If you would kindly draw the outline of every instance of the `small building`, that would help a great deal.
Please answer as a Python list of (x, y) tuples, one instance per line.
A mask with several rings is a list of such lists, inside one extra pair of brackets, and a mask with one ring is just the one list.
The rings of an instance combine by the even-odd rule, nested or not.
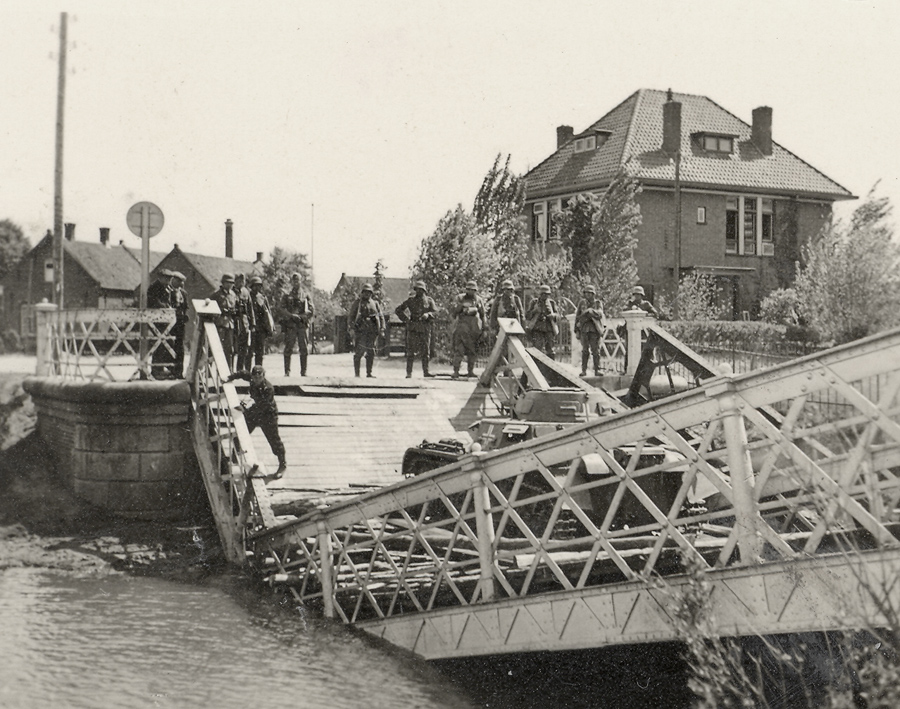
[[(135, 288), (139, 289), (141, 280), (141, 249), (128, 247), (122, 242), (114, 246), (109, 243), (109, 229), (100, 228), (100, 238), (97, 242), (75, 241), (73, 225), (67, 225), (63, 246), (63, 284), (62, 303), (65, 308), (112, 308), (133, 307), (135, 303)], [(54, 279), (53, 234), (49, 232), (15, 265), (3, 280), (3, 306), (0, 315), (3, 331), (10, 329), (18, 331), (26, 346), (34, 340), (34, 305), (43, 301), (54, 302)], [(150, 268), (154, 268), (166, 254), (150, 251)]]
[(762, 298), (772, 290), (792, 285), (802, 246), (830, 221), (834, 201), (855, 198), (848, 190), (773, 140), (772, 108), (764, 106), (752, 110), (752, 123), (747, 123), (705, 96), (640, 89), (577, 135), (571, 126), (558, 126), (555, 151), (526, 174), (526, 213), (534, 242), (545, 242), (549, 252), (558, 238), (551, 213), (564, 207), (568, 199), (581, 192), (603, 192), (627, 162), (643, 187), (638, 199), (643, 219), (635, 255), (640, 281), (650, 295), (664, 287), (674, 287), (678, 276), (691, 271), (710, 274), (717, 280), (722, 306), (735, 317), (755, 313)]

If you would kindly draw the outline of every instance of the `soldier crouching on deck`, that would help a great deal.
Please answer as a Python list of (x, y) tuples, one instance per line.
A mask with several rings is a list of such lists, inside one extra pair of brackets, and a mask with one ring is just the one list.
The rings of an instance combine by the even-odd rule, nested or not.
[(257, 426), (261, 428), (273, 452), (278, 459), (279, 467), (272, 477), (280, 479), (286, 470), (285, 447), (281, 439), (278, 427), (278, 413), (276, 404), (274, 386), (266, 379), (264, 367), (256, 365), (249, 371), (239, 371), (230, 375), (227, 380), (241, 379), (250, 382), (249, 392), (253, 401), (252, 405), (244, 409), (244, 418), (250, 432), (254, 431)]

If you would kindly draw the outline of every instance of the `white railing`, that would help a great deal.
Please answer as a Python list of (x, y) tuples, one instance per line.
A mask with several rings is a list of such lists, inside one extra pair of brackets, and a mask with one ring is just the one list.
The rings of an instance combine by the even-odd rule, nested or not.
[[(104, 381), (124, 381), (161, 378), (175, 360), (175, 339), (173, 332), (175, 313), (173, 309), (86, 309), (58, 310), (54, 305), (35, 305), (36, 322), (37, 375), (56, 376), (71, 380)], [(142, 339), (146, 353), (142, 355)]]
[[(558, 591), (569, 591), (683, 573), (682, 559), (690, 557), (703, 567), (716, 570), (792, 560), (839, 551), (848, 544), (881, 549), (897, 549), (900, 451), (900, 330), (757, 373), (718, 377), (682, 394), (494, 452), (470, 454), (460, 462), (255, 535), (251, 542), (270, 582), (288, 585), (299, 600), (321, 603), (326, 614), (351, 622)], [(848, 404), (838, 418), (816, 405), (814, 397), (826, 389)], [(886, 378), (876, 401), (862, 393), (871, 377)]]

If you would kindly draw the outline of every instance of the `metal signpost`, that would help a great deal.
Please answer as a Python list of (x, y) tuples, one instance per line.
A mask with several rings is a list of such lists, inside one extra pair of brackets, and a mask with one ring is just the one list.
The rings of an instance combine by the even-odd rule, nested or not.
[[(164, 225), (164, 215), (158, 206), (150, 202), (143, 201), (135, 204), (128, 210), (126, 217), (126, 223), (131, 232), (140, 237), (142, 241), (141, 264), (141, 285), (139, 306), (142, 313), (147, 309), (147, 296), (149, 284), (150, 257), (149, 238), (159, 233)], [(146, 378), (150, 375), (147, 359), (147, 324), (143, 321), (141, 325), (140, 354), (142, 373), (142, 378)]]

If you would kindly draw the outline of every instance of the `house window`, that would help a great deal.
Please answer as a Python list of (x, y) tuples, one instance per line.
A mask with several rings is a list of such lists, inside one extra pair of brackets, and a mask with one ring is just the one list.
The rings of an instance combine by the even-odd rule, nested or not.
[(729, 136), (709, 135), (702, 135), (701, 142), (703, 149), (709, 152), (715, 152), (729, 154), (733, 152), (733, 138)]
[(774, 256), (774, 200), (752, 197), (726, 197), (726, 215), (725, 250), (727, 254)]
[(761, 241), (760, 254), (764, 256), (774, 256), (774, 201), (771, 199), (761, 199)]
[(585, 139), (577, 139), (575, 142), (575, 153), (581, 152), (585, 150)]
[(697, 219), (696, 217), (697, 224), (706, 224), (706, 207), (697, 207)]
[(532, 239), (536, 241), (545, 241), (547, 238), (547, 223), (546, 202), (533, 203), (532, 226)]
[(594, 150), (596, 147), (596, 136), (590, 136), (585, 139), (585, 150)]
[(742, 253), (746, 255), (752, 255), (756, 253), (756, 242), (758, 218), (757, 217), (757, 200), (753, 198), (742, 198), (743, 204), (743, 249)]
[(44, 282), (49, 283), (54, 283), (54, 264), (53, 260), (46, 260), (44, 264)]
[(728, 197), (726, 200), (726, 221), (725, 244), (725, 250), (726, 254), (738, 254), (738, 237), (739, 231), (738, 227), (739, 221), (739, 199), (736, 197)]
[(555, 216), (563, 210), (562, 199), (557, 199), (549, 204), (550, 213), (548, 218), (549, 238), (552, 241), (560, 241), (560, 227)]

